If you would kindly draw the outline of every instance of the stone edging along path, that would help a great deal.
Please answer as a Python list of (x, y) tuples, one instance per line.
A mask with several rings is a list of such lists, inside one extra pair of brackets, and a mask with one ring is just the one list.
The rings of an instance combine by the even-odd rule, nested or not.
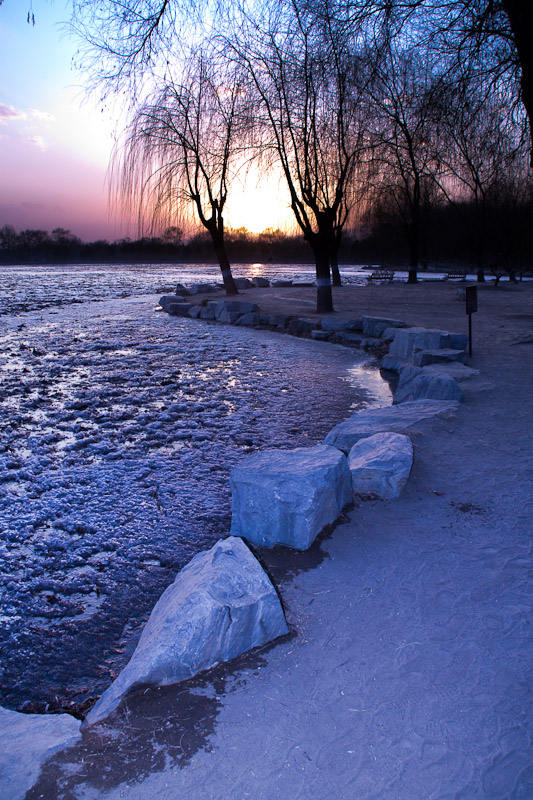
[[(157, 601), (131, 660), (87, 716), (83, 727), (101, 721), (115, 710), (126, 693), (137, 684), (172, 684), (286, 634), (288, 630), (278, 594), (258, 561), (243, 541), (260, 546), (281, 544), (300, 550), (307, 549), (325, 527), (334, 524), (355, 496), (388, 499), (397, 497), (408, 479), (413, 461), (412, 444), (407, 432), (423, 420), (453, 413), (462, 397), (460, 382), (478, 372), (465, 365), (466, 335), (406, 325), (403, 321), (367, 316), (354, 320), (335, 316), (319, 319), (280, 314), (263, 314), (257, 304), (239, 300), (214, 300), (195, 304), (178, 295), (163, 295), (159, 304), (170, 315), (273, 330), (367, 350), (382, 356), (380, 366), (398, 377), (392, 406), (359, 412), (332, 428), (321, 446), (291, 450), (262, 451), (248, 456), (231, 471), (232, 519), (230, 536), (194, 557)], [(67, 714), (46, 718), (55, 732), (53, 750), (71, 744), (78, 724)], [(31, 735), (40, 717), (1, 710), (7, 729)], [(34, 756), (35, 764), (44, 762), (51, 752), (49, 728), (46, 741)], [(176, 647), (176, 632), (181, 639)]]

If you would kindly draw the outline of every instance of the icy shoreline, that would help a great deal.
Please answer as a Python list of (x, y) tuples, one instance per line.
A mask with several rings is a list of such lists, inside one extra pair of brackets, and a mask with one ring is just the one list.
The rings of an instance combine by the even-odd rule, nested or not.
[(227, 532), (229, 516), (229, 468), (244, 454), (263, 447), (290, 447), (314, 443), (352, 408), (371, 402), (370, 390), (364, 388), (365, 370), (353, 370), (359, 358), (352, 350), (260, 332), (238, 330), (154, 314), (157, 297), (144, 296), (52, 308), (14, 317), (3, 317), (1, 458), (5, 501), (0, 504), (0, 524), (3, 591), (2, 646), (3, 651), (2, 704), (30, 711), (80, 708), (104, 687), (128, 658), (138, 630), (158, 595), (191, 556)]

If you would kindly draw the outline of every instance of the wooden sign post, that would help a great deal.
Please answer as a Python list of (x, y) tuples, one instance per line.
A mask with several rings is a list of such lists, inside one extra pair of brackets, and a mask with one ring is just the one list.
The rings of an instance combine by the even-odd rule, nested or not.
[(472, 357), (472, 313), (477, 312), (478, 308), (477, 301), (477, 286), (470, 286), (465, 289), (466, 311), (469, 319), (468, 324), (469, 346), (469, 356)]

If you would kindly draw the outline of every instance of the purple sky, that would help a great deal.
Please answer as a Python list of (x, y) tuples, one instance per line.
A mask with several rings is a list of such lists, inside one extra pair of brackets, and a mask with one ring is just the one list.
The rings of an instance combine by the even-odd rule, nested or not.
[(56, 227), (68, 228), (84, 239), (117, 238), (128, 233), (127, 226), (115, 215), (109, 213), (105, 178), (112, 146), (113, 119), (87, 100), (81, 87), (82, 77), (70, 68), (76, 44), (62, 33), (59, 23), (67, 19), (69, 12), (64, 0), (33, 3), (36, 21), (35, 27), (26, 23), (28, 0), (4, 0), (0, 13), (0, 225), (11, 224), (18, 230), (29, 227), (50, 230)]
[[(106, 178), (113, 142), (113, 132), (121, 126), (113, 116), (113, 109), (101, 109), (83, 92), (83, 75), (71, 69), (71, 61), (76, 49), (76, 42), (66, 36), (60, 25), (69, 18), (68, 3), (63, 0), (33, 0), (36, 25), (27, 25), (26, 16), (32, 0), (5, 0), (0, 7), (0, 227), (9, 223), (17, 229), (36, 228), (50, 231), (57, 227), (67, 228), (85, 240), (104, 238), (112, 240), (125, 235), (138, 235), (135, 224), (128, 225), (109, 206)], [(257, 184), (257, 176), (249, 175), (245, 186), (235, 185), (228, 204), (226, 223), (234, 227), (244, 226), (253, 231), (282, 226), (287, 220), (288, 201), (276, 182)]]

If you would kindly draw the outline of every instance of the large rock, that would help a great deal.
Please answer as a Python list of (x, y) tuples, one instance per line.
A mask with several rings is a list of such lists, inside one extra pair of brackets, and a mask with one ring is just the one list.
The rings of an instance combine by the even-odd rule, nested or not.
[(218, 321), (233, 324), (237, 319), (245, 314), (247, 314), (259, 311), (259, 307), (256, 303), (234, 300), (220, 300), (215, 307), (215, 317)]
[(362, 331), (363, 323), (361, 319), (353, 319), (334, 317), (324, 317), (321, 321), (321, 326), (324, 331), (336, 332), (343, 331)]
[(244, 326), (255, 327), (260, 324), (260, 314), (254, 312), (244, 314), (237, 319), (234, 324), (238, 326)]
[(286, 329), (289, 325), (292, 320), (295, 319), (294, 315), (275, 314), (268, 316), (268, 324), (282, 329)]
[(405, 323), (402, 321), (378, 317), (362, 316), (363, 329), (363, 333), (368, 336), (375, 337), (379, 337), (387, 328), (400, 328), (405, 327)]
[(201, 283), (199, 284), (194, 284), (189, 287), (189, 293), (194, 295), (195, 294), (210, 293), (217, 292), (220, 288), (214, 284)]
[(289, 333), (297, 335), (303, 333), (309, 333), (321, 327), (320, 320), (309, 318), (297, 318), (290, 321), (288, 327)]
[(413, 461), (413, 448), (410, 438), (403, 434), (388, 432), (382, 432), (358, 441), (351, 449), (348, 456), (348, 463), (352, 478), (353, 491), (355, 495), (376, 497), (380, 499), (390, 499), (398, 497), (409, 476)]
[(245, 277), (237, 277), (233, 279), (237, 289), (244, 289), (253, 288), (254, 286), (251, 280)]
[(22, 800), (38, 779), (42, 766), (47, 759), (59, 750), (75, 745), (81, 737), (79, 721), (67, 714), (53, 715), (24, 714), (0, 708), (0, 797), (6, 800)]
[(432, 364), (424, 367), (424, 370), (428, 373), (435, 375), (453, 377), (456, 381), (460, 382), (478, 375), (480, 374), (479, 370), (470, 367), (458, 362), (442, 363)]
[(450, 401), (424, 400), (417, 400), (396, 405), (362, 411), (353, 415), (343, 422), (336, 425), (327, 435), (324, 440), (325, 444), (335, 447), (347, 454), (357, 441), (383, 431), (398, 432), (403, 432), (416, 427), (425, 420), (438, 416), (448, 415), (456, 411), (458, 403)]
[(231, 537), (216, 543), (210, 550), (197, 554), (180, 572), (172, 585), (167, 588), (153, 609), (131, 660), (87, 716), (84, 725), (90, 725), (106, 717), (117, 708), (123, 696), (133, 687), (144, 684), (167, 685), (181, 681), (220, 662), (227, 661), (257, 646), (262, 645), (286, 633), (288, 629), (278, 596), (270, 580), (255, 557), (241, 539)]
[(167, 305), (167, 310), (170, 315), (182, 317), (189, 316), (189, 312), (192, 307), (192, 304), (185, 302), (174, 302)]
[(163, 295), (159, 300), (159, 305), (164, 309), (162, 310), (168, 311), (168, 305), (175, 303), (180, 303), (185, 302), (184, 296), (174, 295)]
[(280, 544), (302, 550), (307, 549), (323, 529), (337, 519), (352, 497), (350, 474), (345, 456), (333, 447), (318, 445), (311, 448), (299, 448), (292, 450), (267, 450), (252, 454), (231, 470), (230, 482), (232, 490), (232, 517), (231, 534), (242, 537), (255, 544), (269, 547)]
[(255, 287), (260, 288), (268, 288), (270, 285), (270, 280), (266, 278), (260, 276), (256, 276), (252, 278), (252, 282)]
[(466, 353), (462, 350), (458, 350), (450, 348), (445, 348), (437, 350), (423, 350), (414, 354), (413, 361), (414, 365), (422, 367), (433, 364), (456, 362), (463, 363), (466, 361)]
[(422, 368), (412, 366), (402, 369), (394, 397), (394, 404), (423, 399), (460, 401), (462, 397), (461, 389), (453, 377), (431, 373)]
[(397, 357), (406, 361), (411, 360), (415, 352), (423, 350), (434, 350), (451, 347), (450, 334), (445, 331), (434, 329), (429, 329), (418, 327), (411, 327), (409, 328), (399, 328), (389, 348), (389, 355)]

